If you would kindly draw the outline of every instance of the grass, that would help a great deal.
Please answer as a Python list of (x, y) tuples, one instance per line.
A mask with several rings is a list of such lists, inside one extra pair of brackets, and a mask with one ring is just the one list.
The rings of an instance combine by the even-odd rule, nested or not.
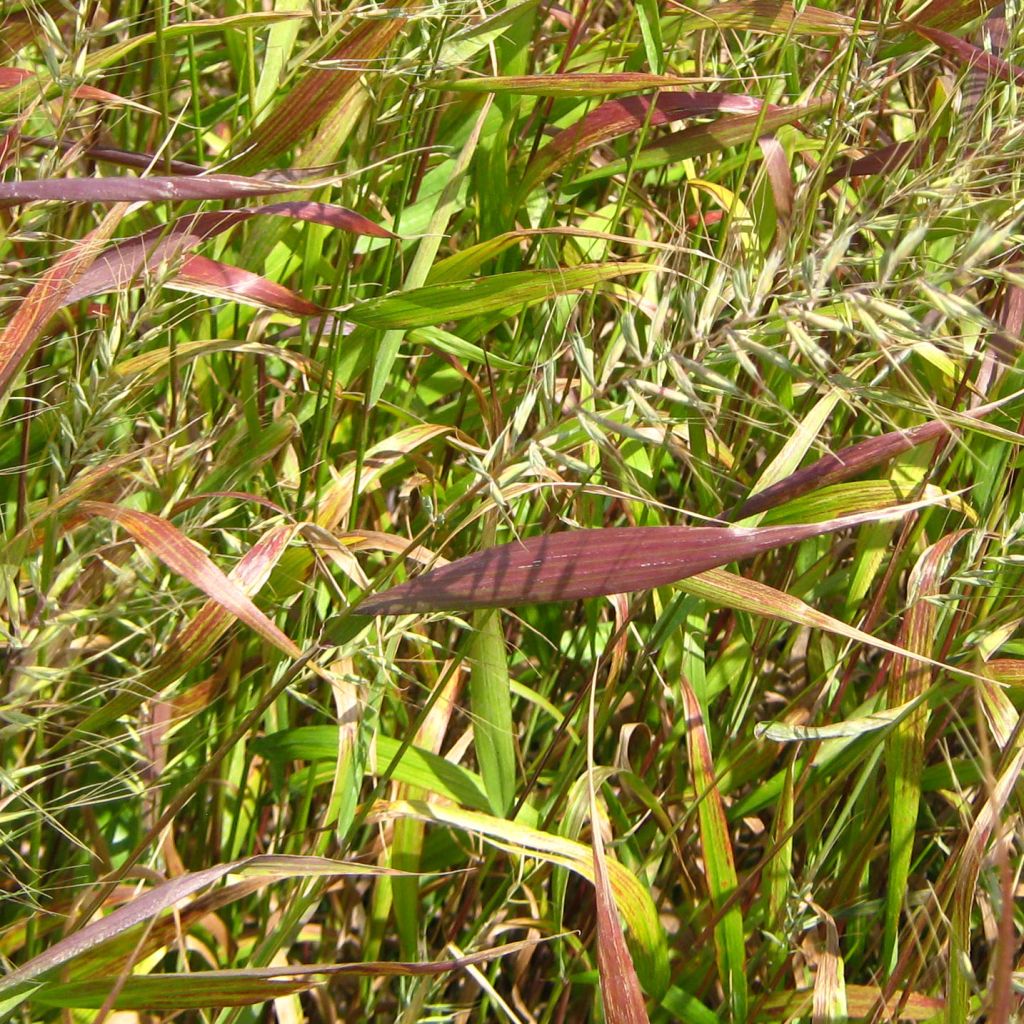
[(1020, 1015), (1022, 689), (1021, 223), (1018, 17), (984, 0), (587, 4), (192, 4), (9, 0), (0, 29), (0, 339), (2, 592), (0, 1018), (29, 1022), (644, 1021), (923, 1020), (1008, 1022)]

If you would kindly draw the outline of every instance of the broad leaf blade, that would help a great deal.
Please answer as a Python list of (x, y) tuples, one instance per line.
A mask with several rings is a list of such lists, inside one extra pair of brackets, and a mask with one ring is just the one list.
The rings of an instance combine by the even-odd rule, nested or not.
[(806, 525), (753, 528), (685, 527), (627, 527), (583, 530), (537, 537), (494, 547), (452, 562), (363, 602), (358, 613), (372, 615), (461, 610), (569, 600), (649, 589), (670, 584), (705, 571), (810, 538), (869, 523), (897, 519), (921, 505), (908, 505)]

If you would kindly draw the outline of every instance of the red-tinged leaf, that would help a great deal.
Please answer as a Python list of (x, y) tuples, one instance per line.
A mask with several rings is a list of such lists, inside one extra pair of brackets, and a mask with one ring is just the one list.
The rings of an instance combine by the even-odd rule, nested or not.
[(825, 177), (824, 188), (829, 188), (839, 180), (872, 175), (887, 174), (907, 164), (913, 167), (919, 166), (925, 155), (927, 149), (920, 139), (908, 142), (901, 142), (888, 145), (858, 157), (843, 156), (838, 159)]
[(391, 232), (350, 209), (336, 205), (307, 201), (289, 201), (258, 207), (200, 213), (182, 218), (169, 227), (156, 228), (130, 238), (119, 241), (99, 255), (94, 264), (79, 280), (65, 301), (70, 304), (90, 296), (129, 287), (142, 274), (174, 261), (187, 251), (200, 243), (254, 217), (276, 215), (322, 224), (342, 230), (379, 237), (394, 237)]
[(1019, 85), (1024, 85), (1024, 70), (1000, 57), (987, 52), (976, 45), (936, 28), (932, 28), (919, 24), (911, 23), (914, 31), (964, 63), (970, 68), (978, 68), (992, 77)]
[(671, 584), (710, 569), (814, 537), (873, 522), (898, 518), (927, 503), (917, 503), (804, 525), (751, 528), (666, 526), (589, 529), (541, 536), (497, 546), (454, 561), (364, 601), (356, 611), (364, 615), (397, 614), (461, 610), (569, 600), (643, 590)]
[(190, 582), (234, 616), (248, 625), (269, 642), (294, 659), (301, 655), (299, 648), (257, 607), (240, 586), (221, 571), (211, 560), (203, 548), (188, 539), (168, 521), (154, 515), (102, 502), (82, 502), (82, 510), (87, 514), (107, 518), (121, 526), (134, 537), (137, 542), (166, 564), (170, 569)]
[[(234, 499), (261, 506), (281, 517), (287, 517), (288, 513), (282, 506), (265, 497), (245, 491), (225, 490), (203, 492), (192, 495), (175, 503), (171, 512), (172, 518), (197, 505), (218, 498)], [(289, 527), (285, 529), (294, 529)]]
[(926, 0), (918, 14), (912, 18), (912, 26), (915, 30), (920, 27), (925, 27), (950, 32), (974, 21), (1001, 4), (1004, 0)]
[(695, 11), (690, 3), (676, 0), (676, 6), (685, 11), (677, 30), (692, 31), (715, 29), (728, 29), (778, 35), (804, 34), (835, 35), (847, 35), (858, 29), (860, 33), (869, 33), (878, 29), (878, 23), (864, 20), (858, 24), (852, 17), (807, 4), (794, 5), (786, 0), (726, 0)]
[(758, 141), (763, 155), (765, 171), (771, 188), (779, 230), (783, 235), (787, 232), (792, 219), (792, 215), (795, 191), (792, 174), (784, 148), (773, 135), (764, 135)]
[(16, 160), (19, 146), (23, 139), (18, 125), (12, 126), (0, 136), (0, 174), (4, 173), (9, 166)]
[[(1022, 332), (1024, 332), (1024, 288), (1017, 284), (1006, 283), (994, 317), (1001, 328), (990, 335), (990, 340), (995, 356), (1006, 365), (1013, 365), (1022, 347)], [(996, 378), (994, 374), (986, 374), (983, 379), (990, 388)]]
[(181, 266), (166, 283), (168, 287), (284, 311), (300, 316), (311, 316), (323, 312), (323, 308), (284, 286), (249, 271), (222, 263), (200, 255), (187, 256)]
[(321, 186), (323, 181), (303, 183), (287, 180), (277, 181), (267, 178), (256, 178), (230, 174), (211, 174), (202, 176), (180, 175), (141, 177), (123, 176), (104, 178), (61, 178), (0, 182), (0, 207), (32, 201), (89, 202), (111, 203), (126, 201), (169, 201), (238, 199), (300, 191)]
[[(388, 0), (352, 30), (321, 63), (328, 66), (315, 69), (306, 74), (242, 143), (245, 149), (230, 163), (233, 169), (244, 172), (263, 168), (300, 142), (328, 115), (344, 94), (354, 87), (381, 54), (405, 27), (407, 19), (398, 12), (411, 5), (411, 0)], [(337, 62), (337, 67), (329, 68), (331, 61)]]
[(127, 210), (126, 204), (119, 204), (110, 211), (98, 227), (77, 244), (65, 251), (31, 289), (19, 305), (0, 336), (0, 403), (9, 391), (18, 373), (31, 354), (46, 323), (67, 301), (66, 297), (96, 258)]
[(763, 101), (745, 95), (711, 92), (706, 93), (666, 92), (654, 97), (628, 97), (606, 102), (591, 111), (575, 124), (559, 132), (535, 157), (527, 168), (523, 188), (527, 191), (584, 150), (646, 126), (657, 127), (685, 118), (728, 112), (750, 114), (760, 110)]
[[(250, 1005), (309, 990), (336, 976), (403, 977), (436, 976), (484, 963), (531, 948), (541, 940), (527, 939), (449, 959), (434, 961), (372, 961), (336, 964), (291, 965), (168, 974), (132, 975), (125, 980), (111, 1004), (114, 1009), (158, 1011), (169, 1013), (181, 1010)], [(68, 983), (47, 983), (31, 995), (33, 1001), (45, 1006), (90, 1009), (104, 1007), (119, 977), (113, 973), (110, 978)]]
[(693, 80), (675, 76), (635, 72), (611, 73), (559, 73), (543, 75), (502, 76), (467, 78), (454, 81), (432, 80), (422, 83), (423, 88), (447, 91), (480, 93), (487, 92), (556, 97), (578, 97), (623, 94), (662, 89), (678, 90), (694, 85)]
[[(7, 60), (16, 58), (21, 50), (36, 39), (38, 30), (36, 21), (24, 11), (14, 11), (0, 19), (0, 59)], [(60, 12), (51, 12), (56, 14), (56, 19), (60, 18)]]
[(608, 1024), (650, 1024), (638, 976), (625, 940), (608, 875), (603, 840), (596, 815), (592, 815), (592, 838), (597, 916), (597, 951), (598, 967), (605, 1019)]
[[(798, 470), (747, 500), (730, 518), (738, 521), (762, 512), (825, 486), (848, 480), (922, 444), (951, 435), (957, 427), (943, 420), (932, 420), (906, 430), (893, 431), (854, 444)], [(998, 408), (1007, 400), (1001, 400), (958, 415), (979, 419)]]
[(207, 169), (199, 165), (173, 159), (167, 162), (161, 157), (150, 153), (129, 151), (100, 145), (83, 145), (76, 139), (28, 136), (24, 139), (29, 144), (46, 148), (58, 148), (64, 151), (73, 150), (84, 158), (88, 157), (98, 161), (147, 170), (157, 166), (174, 175), (197, 175), (205, 173)]
[[(135, 710), (147, 699), (158, 695), (174, 682), (199, 666), (207, 657), (235, 620), (231, 612), (215, 599), (209, 599), (190, 621), (179, 630), (152, 666), (142, 673), (131, 688), (116, 694), (58, 741), (54, 749), (59, 749), (83, 735), (95, 735), (108, 723)], [(231, 570), (228, 578), (248, 596), (256, 593), (267, 581), (299, 527), (288, 524), (269, 529), (242, 557)]]
[(382, 873), (384, 869), (318, 857), (279, 855), (257, 855), (184, 875), (160, 884), (105, 916), (64, 938), (38, 956), (0, 978), (0, 993), (22, 986), (83, 955), (101, 944), (116, 938), (132, 927), (153, 918), (172, 907), (180, 901), (234, 873), (247, 872), (283, 878), (300, 876), (361, 875)]
[(1006, 685), (1018, 687), (1024, 686), (1024, 660), (1017, 659), (993, 658), (986, 662), (982, 670), (986, 676)]
[[(87, 85), (81, 85), (71, 89), (71, 96), (77, 99), (88, 100), (118, 105), (130, 106), (148, 113), (156, 113), (151, 108), (137, 102), (96, 87)], [(27, 69), (8, 67), (0, 67), (0, 90), (13, 88), (37, 76)]]
[(675, 132), (650, 143), (628, 160), (615, 160), (579, 176), (573, 183), (574, 189), (631, 169), (638, 171), (661, 166), (746, 144), (783, 126), (826, 112), (831, 106), (828, 101), (813, 101), (802, 106), (788, 107), (769, 106), (768, 110), (754, 114), (727, 114), (715, 120)]

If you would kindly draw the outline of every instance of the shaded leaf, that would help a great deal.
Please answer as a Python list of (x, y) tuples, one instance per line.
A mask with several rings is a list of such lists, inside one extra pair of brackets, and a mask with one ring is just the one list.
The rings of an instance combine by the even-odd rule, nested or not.
[(515, 798), (515, 772), (516, 766), (509, 672), (505, 640), (498, 618), (493, 612), (480, 612), (474, 619), (474, 626), (469, 643), (471, 709), (473, 716), (474, 748), (492, 811), (499, 815), (507, 815)]
[[(473, 810), (489, 811), (490, 806), (482, 781), (477, 774), (438, 755), (413, 744), (403, 746), (402, 742), (394, 737), (378, 734), (370, 750), (366, 768), (367, 773), (380, 774), (390, 768), (392, 778), (399, 782), (432, 792)], [(319, 761), (332, 770), (338, 754), (339, 727), (335, 725), (298, 727), (253, 739), (249, 745), (251, 751), (279, 766), (295, 760)], [(308, 781), (303, 771), (289, 775), (289, 785), (303, 791)], [(317, 781), (328, 781), (334, 775), (328, 774)], [(400, 759), (392, 765), (400, 753)]]

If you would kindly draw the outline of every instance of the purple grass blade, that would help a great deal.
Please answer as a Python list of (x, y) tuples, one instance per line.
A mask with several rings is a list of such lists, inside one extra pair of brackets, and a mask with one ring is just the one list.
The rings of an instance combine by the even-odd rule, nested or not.
[(167, 283), (169, 287), (280, 310), (302, 317), (315, 315), (324, 311), (322, 307), (280, 284), (242, 268), (231, 266), (200, 255), (190, 255)]
[(637, 96), (610, 100), (597, 107), (574, 124), (562, 130), (536, 156), (527, 169), (526, 177), (529, 182), (536, 182), (547, 176), (583, 150), (618, 137), (643, 126), (658, 127), (686, 118), (724, 113), (753, 114), (760, 110), (763, 101), (746, 95), (717, 92), (696, 93), (684, 92), (664, 92), (655, 97)]
[[(760, 513), (820, 488), (848, 480), (898, 455), (924, 443), (952, 434), (955, 428), (940, 420), (932, 420), (909, 429), (893, 431), (853, 444), (836, 453), (827, 455), (808, 466), (802, 468), (748, 499), (730, 518), (737, 521)], [(998, 402), (976, 408), (962, 415), (980, 418), (993, 411), (1004, 403)]]
[(982, 49), (974, 44), (938, 29), (915, 24), (913, 29), (923, 37), (964, 63), (970, 68), (978, 68), (993, 77), (1019, 85), (1024, 85), (1024, 69)]
[(88, 202), (221, 200), (273, 195), (315, 187), (321, 183), (276, 182), (272, 180), (225, 174), (202, 175), (177, 175), (144, 177), (120, 176), (105, 178), (59, 178), (0, 182), (0, 208), (30, 201)]
[(454, 561), (364, 601), (356, 610), (361, 615), (404, 614), (437, 611), (453, 611), (569, 600), (643, 590), (671, 584), (696, 574), (803, 540), (871, 522), (900, 517), (930, 503), (924, 502), (815, 523), (755, 528), (666, 526), (589, 529), (541, 536), (493, 547)]
[(908, 162), (913, 167), (920, 166), (927, 150), (920, 140), (900, 142), (882, 147), (859, 157), (841, 156), (830, 169), (824, 181), (826, 190), (840, 180), (856, 177), (891, 173)]
[(37, 136), (25, 136), (24, 140), (27, 144), (48, 149), (59, 149), (65, 152), (73, 150), (83, 158), (144, 170), (159, 166), (169, 171), (174, 175), (194, 176), (204, 174), (207, 169), (200, 165), (174, 159), (166, 162), (159, 156), (151, 153), (130, 151), (99, 145), (83, 145), (78, 141), (68, 138), (56, 138)]
[(289, 201), (258, 207), (202, 213), (182, 218), (170, 227), (160, 227), (118, 242), (104, 251), (68, 294), (67, 303), (73, 303), (87, 297), (127, 287), (144, 272), (154, 270), (164, 263), (171, 263), (200, 242), (225, 231), (253, 217), (269, 215), (279, 215), (326, 225), (342, 230), (379, 237), (394, 237), (391, 232), (354, 211), (337, 205), (308, 201)]

